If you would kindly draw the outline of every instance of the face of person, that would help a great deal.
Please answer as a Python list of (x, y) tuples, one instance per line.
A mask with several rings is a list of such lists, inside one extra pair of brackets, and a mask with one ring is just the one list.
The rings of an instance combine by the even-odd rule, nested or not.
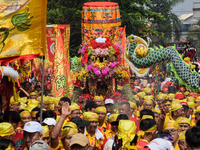
[(30, 147), (32, 143), (33, 143), (37, 140), (42, 140), (42, 134), (41, 134), (38, 132), (33, 133), (29, 133), (25, 131), (24, 130), (23, 138), (25, 146), (28, 148)]
[(64, 138), (63, 143), (63, 147), (68, 150), (70, 149), (70, 145), (71, 139), (74, 134), (69, 134), (71, 135), (68, 135)]
[(29, 90), (30, 89), (30, 85), (31, 84), (27, 83), (25, 85), (25, 90)]
[(102, 101), (100, 99), (96, 99), (94, 100), (96, 104), (101, 106), (102, 105)]
[(152, 110), (153, 106), (153, 105), (154, 104), (146, 103), (143, 105), (145, 110), (146, 109)]
[(37, 97), (37, 95), (30, 95), (30, 99), (36, 99)]
[(111, 129), (113, 132), (117, 132), (117, 125), (111, 125)]
[(177, 111), (177, 117), (184, 117), (184, 108), (183, 107), (179, 109)]
[(100, 111), (100, 112), (97, 113), (99, 118), (98, 117), (99, 122), (104, 121), (106, 116), (106, 113)]
[(158, 125), (159, 117), (160, 119), (160, 114), (156, 113), (154, 113), (155, 119), (154, 119), (156, 123), (156, 125)]
[(197, 112), (195, 115), (195, 122), (197, 123), (200, 119), (200, 112)]
[(73, 110), (70, 116), (72, 118), (76, 117), (80, 117), (81, 115), (80, 110), (78, 108), (77, 110)]
[(169, 113), (170, 105), (171, 104), (165, 104), (164, 106), (163, 104), (163, 109), (165, 113)]
[(88, 131), (95, 132), (95, 130), (97, 127), (97, 121), (92, 121), (88, 127), (87, 128)]
[(173, 128), (170, 128), (163, 131), (169, 132), (172, 137), (173, 141), (173, 142), (177, 142), (179, 135), (179, 131), (178, 130)]
[(134, 113), (135, 109), (131, 107), (130, 110), (130, 116)]
[(71, 146), (70, 149), (71, 150), (88, 150), (88, 145), (87, 145), (83, 147), (81, 145), (75, 144)]
[(125, 115), (129, 116), (130, 109), (128, 108), (126, 104), (122, 104), (124, 105), (120, 105), (119, 110), (119, 114), (127, 114)]
[(49, 104), (44, 104), (43, 102), (43, 108), (47, 110), (49, 110)]
[(178, 143), (180, 150), (189, 150), (187, 146), (186, 140), (180, 140)]
[(48, 137), (42, 137), (42, 140), (48, 144), (49, 144), (50, 140), (50, 138)]
[(58, 108), (58, 112), (61, 113), (61, 108), (64, 102), (65, 101), (59, 101)]
[(190, 128), (190, 125), (186, 123), (180, 123), (179, 125), (181, 129), (180, 130), (181, 132), (186, 130)]
[(200, 107), (200, 102), (198, 101), (193, 102), (195, 103), (195, 107), (196, 109), (199, 105)]
[(163, 100), (164, 99), (159, 99), (157, 100), (156, 101), (159, 106), (162, 104)]
[(24, 127), (24, 125), (28, 122), (32, 120), (31, 117), (32, 116), (25, 116), (21, 118), (21, 126)]
[(140, 98), (139, 101), (140, 99), (140, 107), (144, 102), (144, 98)]
[(11, 104), (11, 109), (17, 112), (19, 112), (20, 107), (20, 103), (15, 103), (17, 104)]
[(114, 105), (112, 104), (107, 104), (105, 105), (107, 112), (107, 113), (111, 113), (113, 110)]

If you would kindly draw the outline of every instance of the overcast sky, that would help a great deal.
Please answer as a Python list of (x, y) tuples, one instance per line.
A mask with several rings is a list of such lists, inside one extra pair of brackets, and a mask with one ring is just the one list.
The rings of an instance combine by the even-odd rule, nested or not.
[(178, 16), (178, 17), (182, 14), (192, 13), (193, 11), (193, 2), (200, 1), (200, 0), (186, 0), (182, 3), (180, 3), (175, 6), (174, 7), (172, 10), (172, 12)]

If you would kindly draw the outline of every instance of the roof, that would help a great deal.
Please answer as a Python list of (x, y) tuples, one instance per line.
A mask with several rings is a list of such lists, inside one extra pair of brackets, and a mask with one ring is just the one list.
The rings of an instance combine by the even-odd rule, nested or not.
[(193, 13), (189, 13), (187, 14), (183, 14), (177, 18), (179, 18), (179, 20), (183, 21), (193, 16)]

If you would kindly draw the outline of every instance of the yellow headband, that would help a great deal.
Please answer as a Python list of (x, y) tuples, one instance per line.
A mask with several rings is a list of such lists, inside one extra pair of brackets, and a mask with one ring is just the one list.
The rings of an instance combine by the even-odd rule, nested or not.
[(152, 92), (151, 88), (145, 88), (144, 87), (143, 92), (148, 93)]
[(185, 92), (184, 93), (185, 97), (186, 96), (190, 94), (190, 93), (191, 92), (187, 91)]
[(143, 131), (147, 133), (152, 132), (157, 130), (157, 129), (156, 125), (155, 125), (149, 129), (145, 131)]
[(109, 123), (113, 122), (117, 120), (118, 114), (111, 114), (109, 117)]
[(188, 102), (189, 101), (194, 101), (196, 99), (194, 97), (190, 96), (186, 98)]
[(163, 99), (164, 100), (168, 98), (169, 97), (165, 94), (160, 94), (156, 96), (157, 101), (158, 100)]
[(32, 92), (31, 91), (30, 96), (34, 95), (38, 95), (37, 94), (36, 92)]
[(42, 126), (43, 132), (43, 137), (49, 137), (49, 129), (47, 125), (46, 126)]
[(3, 137), (15, 134), (15, 132), (13, 126), (9, 123), (5, 122), (1, 122), (3, 123), (0, 123), (0, 137)]
[(136, 101), (139, 101), (139, 97), (136, 95), (133, 96)]
[(195, 106), (194, 102), (188, 102), (188, 105), (189, 107), (194, 109), (195, 107)]
[(163, 101), (163, 105), (171, 104), (172, 103), (168, 100), (164, 102)]
[(72, 104), (71, 104), (69, 108), (72, 110), (70, 111), (76, 110), (80, 110), (80, 106), (78, 104), (74, 103)]
[(15, 100), (13, 95), (10, 99), (10, 104), (15, 104), (19, 103), (19, 102), (18, 98), (17, 100)]
[(94, 100), (99, 99), (102, 101), (104, 101), (104, 100), (103, 96), (96, 96), (95, 95)]
[(84, 120), (93, 121), (98, 121), (98, 115), (96, 113), (90, 112), (84, 112), (83, 114), (83, 118)]
[(179, 125), (176, 121), (172, 120), (168, 120), (170, 121), (165, 122), (163, 127), (163, 131), (164, 130), (172, 128), (179, 130), (180, 130), (180, 126)]
[(186, 139), (185, 136), (186, 131), (187, 130), (183, 131), (179, 134), (179, 140), (178, 138), (179, 142), (181, 140), (185, 140)]
[(145, 119), (153, 119), (153, 116), (149, 115), (143, 115), (141, 121)]
[(75, 123), (71, 122), (67, 122), (62, 126), (68, 126), (73, 128), (77, 128), (77, 125)]
[(196, 99), (196, 101), (200, 102), (200, 97), (199, 95)]
[(169, 95), (168, 93), (168, 98), (174, 99), (175, 98), (175, 94), (171, 93)]
[(178, 117), (176, 120), (176, 121), (178, 124), (185, 123), (189, 124), (190, 127), (191, 123), (191, 120), (185, 117)]
[(118, 138), (121, 139), (122, 139), (122, 148), (126, 148), (130, 149), (130, 142), (132, 142), (135, 137), (136, 133), (136, 128), (137, 128), (134, 122), (130, 120), (121, 120), (119, 121), (118, 130)]
[(22, 118), (26, 116), (31, 116), (30, 112), (27, 110), (22, 111), (20, 114), (21, 119)]
[(36, 114), (39, 112), (37, 111), (31, 111), (31, 115), (32, 117), (36, 117)]
[(175, 103), (173, 103), (175, 102), (171, 103), (171, 106), (169, 111), (172, 112), (177, 110), (181, 108), (182, 108), (182, 106), (179, 102)]
[(147, 94), (144, 92), (140, 92), (136, 95), (140, 98), (142, 98)]
[(69, 135), (78, 133), (78, 132), (77, 128), (73, 128), (68, 126), (69, 127), (65, 127), (62, 132), (61, 135), (61, 139), (62, 139)]
[(137, 107), (136, 103), (132, 102), (128, 102), (130, 103), (130, 107), (134, 109), (135, 110), (134, 113), (138, 112), (137, 111)]
[(144, 104), (148, 103), (153, 104), (153, 101), (150, 99), (146, 99), (144, 102)]
[(155, 109), (152, 111), (159, 114), (161, 114), (160, 110), (158, 109), (159, 110)]
[(100, 106), (95, 109), (95, 113), (102, 112), (106, 113), (107, 112), (105, 107), (104, 106)]

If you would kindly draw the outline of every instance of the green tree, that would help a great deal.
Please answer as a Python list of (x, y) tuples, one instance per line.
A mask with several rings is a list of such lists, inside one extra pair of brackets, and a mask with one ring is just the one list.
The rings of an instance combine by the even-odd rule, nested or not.
[(154, 12), (159, 13), (164, 16), (165, 19), (163, 20), (152, 20), (151, 28), (160, 32), (162, 32), (164, 33), (164, 37), (158, 40), (157, 40), (156, 44), (164, 46), (166, 45), (166, 42), (170, 42), (171, 41), (172, 33), (173, 31), (173, 36), (175, 36), (175, 41), (179, 41), (181, 34), (180, 34), (182, 29), (180, 20), (179, 20), (177, 16), (171, 12), (172, 8), (172, 6), (176, 5), (176, 4), (185, 1), (183, 0), (151, 0), (149, 1), (153, 4), (152, 5), (150, 8), (151, 11), (156, 11)]
[(191, 44), (192, 45), (196, 47), (197, 49), (197, 53), (196, 54), (199, 59), (200, 59), (200, 39), (199, 41), (200, 37), (200, 28), (199, 24), (200, 26), (200, 21), (198, 21), (197, 25), (189, 28), (188, 36), (187, 37), (187, 42), (188, 40)]
[[(81, 25), (82, 7), (83, 3), (88, 2), (88, 0), (48, 0), (47, 13), (47, 23), (50, 24), (70, 24), (71, 28), (70, 47), (70, 56), (77, 56), (77, 52), (78, 48), (81, 43)], [(113, 0), (114, 1), (112, 2), (117, 2), (119, 5), (121, 17), (122, 26), (126, 25), (126, 31), (127, 35), (131, 34), (135, 34), (146, 38), (147, 34), (161, 36), (161, 34), (157, 31), (147, 27), (148, 20), (152, 19), (155, 20), (162, 20), (163, 16), (158, 13), (152, 11), (148, 9), (151, 5), (150, 1), (148, 0)], [(112, 1), (112, 0), (106, 0), (108, 1)], [(98, 0), (101, 1), (103, 0)]]

